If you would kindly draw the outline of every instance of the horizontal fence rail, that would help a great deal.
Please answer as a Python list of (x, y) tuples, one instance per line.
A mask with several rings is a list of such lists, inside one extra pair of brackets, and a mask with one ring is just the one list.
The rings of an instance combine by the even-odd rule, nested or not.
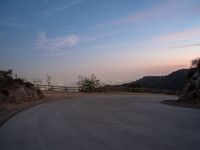
[(111, 91), (116, 92), (121, 92), (121, 91), (125, 92), (129, 92), (142, 93), (151, 93), (166, 94), (177, 95), (181, 92), (178, 90), (174, 90), (160, 89), (144, 88), (139, 88), (123, 87), (105, 87), (101, 88), (97, 88), (93, 91), (100, 92), (107, 92)]
[[(107, 92), (105, 93), (110, 92), (127, 92), (144, 93), (151, 93), (166, 94), (177, 95), (181, 92), (178, 90), (174, 90), (160, 89), (144, 88), (138, 88), (122, 87), (118, 87), (106, 86), (104, 87), (96, 88), (91, 91), (96, 92)], [(38, 88), (41, 90), (59, 91), (66, 91), (77, 92), (82, 91), (80, 87), (72, 87), (62, 86), (50, 85), (46, 85), (38, 84), (34, 86)]]
[(41, 90), (45, 90), (58, 91), (71, 91), (78, 92), (79, 91), (79, 87), (71, 87), (63, 86), (49, 85), (44, 85), (38, 84), (34, 86), (38, 88)]

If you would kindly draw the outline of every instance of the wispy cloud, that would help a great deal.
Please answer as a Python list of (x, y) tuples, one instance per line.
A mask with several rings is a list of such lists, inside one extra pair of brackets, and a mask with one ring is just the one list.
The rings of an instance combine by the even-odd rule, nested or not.
[(83, 41), (87, 42), (91, 42), (97, 40), (110, 37), (115, 36), (118, 34), (119, 34), (123, 31), (120, 30), (117, 30), (117, 31), (102, 33), (96, 34), (92, 36), (89, 36), (85, 37)]
[(155, 51), (153, 50), (159, 51), (176, 50), (192, 49), (190, 48), (197, 49), (200, 47), (200, 26), (196, 26), (187, 29), (183, 29), (178, 31), (175, 31), (164, 34), (159, 33), (157, 36), (153, 36), (148, 38), (144, 41), (144, 40), (140, 43), (138, 44), (140, 48), (143, 48), (144, 50)]
[(48, 17), (56, 14), (60, 12), (68, 9), (77, 5), (78, 5), (84, 1), (85, 0), (72, 0), (64, 4), (54, 7), (53, 8), (44, 10), (36, 14), (41, 15), (44, 17)]
[(197, 9), (197, 6), (195, 5), (187, 5), (187, 1), (179, 0), (173, 1), (175, 0), (170, 0), (166, 2), (165, 3), (154, 6), (142, 11), (134, 12), (133, 13), (126, 16), (121, 17), (116, 19), (112, 19), (106, 22), (95, 25), (93, 28), (99, 28), (103, 27), (120, 25), (134, 23), (142, 22), (146, 22), (151, 21), (155, 19), (159, 20), (168, 18), (167, 19), (167, 20), (172, 19), (182, 20), (184, 22), (187, 20), (183, 19), (185, 17), (183, 16), (192, 15), (199, 15), (199, 11), (193, 11)]
[(159, 42), (168, 42), (183, 41), (188, 41), (194, 39), (200, 39), (200, 27), (196, 28), (193, 28), (180, 31), (171, 33), (164, 35), (159, 36), (154, 38), (154, 41)]
[(69, 54), (67, 51), (58, 51), (60, 52), (55, 52), (47, 53), (42, 56), (46, 57), (56, 57), (65, 56)]
[(18, 27), (22, 28), (27, 27), (37, 27), (37, 25), (32, 24), (20, 21), (22, 20), (22, 17), (16, 16), (5, 16), (7, 17), (0, 18), (0, 26), (5, 26)]
[(15, 22), (2, 22), (1, 21), (0, 26), (6, 26), (19, 27), (23, 28), (24, 27), (37, 27), (37, 25), (25, 23)]
[(186, 45), (176, 45), (168, 48), (171, 49), (184, 48), (191, 48), (196, 47), (200, 47), (200, 44), (190, 44)]
[(160, 17), (163, 17), (163, 15), (168, 13), (170, 8), (171, 11), (177, 3), (173, 1), (169, 1), (171, 2), (164, 3), (163, 5), (155, 6), (146, 10), (138, 12), (135, 12), (126, 16), (117, 19), (111, 20), (110, 21), (103, 23), (95, 25), (94, 28), (104, 27), (108, 26), (119, 25), (131, 23), (134, 23), (142, 21), (148, 21), (146, 20)]
[(62, 48), (72, 47), (78, 44), (80, 40), (80, 37), (74, 34), (67, 35), (67, 36), (52, 38), (47, 38), (45, 32), (39, 32), (38, 35), (37, 43), (36, 44), (37, 48), (41, 49), (54, 50), (58, 50)]
[(43, 0), (43, 5), (48, 5), (46, 4), (50, 1), (48, 0)]

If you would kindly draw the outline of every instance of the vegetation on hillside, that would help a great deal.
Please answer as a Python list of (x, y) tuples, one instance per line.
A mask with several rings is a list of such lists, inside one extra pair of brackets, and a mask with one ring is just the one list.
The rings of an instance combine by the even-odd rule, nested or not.
[(41, 98), (44, 96), (42, 92), (38, 89), (35, 88), (34, 84), (33, 84), (30, 82), (24, 81), (26, 80), (19, 78), (16, 74), (14, 79), (13, 75), (13, 71), (11, 70), (0, 70), (0, 99), (6, 101), (12, 102), (17, 101), (19, 102), (24, 99), (30, 99)]
[(187, 78), (188, 76), (187, 81), (187, 83), (185, 87), (180, 96), (180, 101), (186, 102), (189, 103), (200, 103), (200, 58), (197, 58), (192, 61), (191, 66), (188, 73)]

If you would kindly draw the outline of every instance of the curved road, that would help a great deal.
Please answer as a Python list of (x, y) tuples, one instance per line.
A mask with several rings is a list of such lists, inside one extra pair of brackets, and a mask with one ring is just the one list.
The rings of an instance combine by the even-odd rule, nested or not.
[(148, 94), (144, 95), (131, 94), (127, 95), (119, 94), (99, 94), (95, 95), (88, 95), (54, 102), (46, 103), (36, 106), (19, 113), (6, 122), (0, 129), (0, 149), (3, 150), (146, 150), (200, 150), (200, 109), (184, 108), (161, 104), (160, 101), (166, 99), (176, 99), (176, 97), (170, 96)]

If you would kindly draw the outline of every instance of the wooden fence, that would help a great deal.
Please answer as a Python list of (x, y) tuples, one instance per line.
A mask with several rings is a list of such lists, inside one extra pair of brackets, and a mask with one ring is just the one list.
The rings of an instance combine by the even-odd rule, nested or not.
[(108, 87), (98, 88), (94, 90), (97, 92), (107, 92), (111, 91), (116, 92), (121, 92), (119, 91), (128, 92), (143, 93), (153, 93), (164, 94), (177, 95), (181, 92), (178, 90), (173, 90), (161, 89), (145, 88), (138, 88), (122, 87), (114, 87), (110, 86), (112, 87)]
[[(97, 92), (127, 92), (144, 93), (151, 93), (166, 94), (177, 95), (181, 92), (178, 90), (174, 90), (160, 89), (144, 88), (135, 88), (123, 87), (119, 87), (105, 86), (107, 87), (97, 88), (92, 91)], [(81, 88), (79, 87), (72, 87), (62, 86), (48, 85), (44, 85), (38, 84), (40, 85), (34, 85), (38, 88), (42, 90), (46, 90), (59, 91), (66, 91), (75, 92), (79, 92)]]
[(46, 85), (36, 84), (38, 85), (34, 85), (41, 90), (45, 90), (58, 91), (69, 91), (78, 92), (79, 91), (79, 87), (74, 87), (60, 86), (50, 85)]

